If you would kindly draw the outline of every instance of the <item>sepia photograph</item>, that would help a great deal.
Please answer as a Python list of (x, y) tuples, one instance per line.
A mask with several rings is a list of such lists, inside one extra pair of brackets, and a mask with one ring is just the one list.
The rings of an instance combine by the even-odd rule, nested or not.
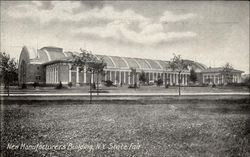
[(16, 1), (0, 0), (0, 80), (1, 130), (0, 157), (7, 157), (45, 157), (80, 157), (84, 156), (99, 157), (230, 157), (250, 157), (250, 110), (249, 33), (249, 1), (163, 1), (139, 0), (49, 1)]

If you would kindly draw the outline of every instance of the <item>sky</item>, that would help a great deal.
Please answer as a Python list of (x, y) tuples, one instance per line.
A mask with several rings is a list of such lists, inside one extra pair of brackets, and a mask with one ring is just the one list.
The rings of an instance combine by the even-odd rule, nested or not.
[(36, 48), (41, 48), (45, 46), (54, 46), (61, 47), (65, 50), (80, 52), (80, 48), (89, 50), (97, 54), (144, 58), (166, 60), (170, 60), (174, 54), (180, 55), (184, 59), (188, 59), (196, 61), (212, 67), (217, 67), (225, 65), (228, 61), (235, 68), (249, 73), (249, 1), (140, 1), (57, 1), (1, 1), (1, 50), (6, 52), (18, 59), (22, 48), (24, 45)]

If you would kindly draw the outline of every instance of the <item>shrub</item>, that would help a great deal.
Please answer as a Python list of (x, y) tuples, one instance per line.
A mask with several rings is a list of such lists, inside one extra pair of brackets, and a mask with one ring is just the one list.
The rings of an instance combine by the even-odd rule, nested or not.
[(60, 80), (59, 84), (56, 85), (55, 89), (62, 89), (63, 87), (61, 82)]
[(167, 84), (166, 83), (165, 88), (169, 88), (169, 84)]
[(92, 89), (96, 89), (96, 84), (94, 83), (92, 84), (91, 85)]
[(127, 87), (130, 88), (135, 88), (135, 86), (131, 84)]
[(161, 86), (163, 84), (163, 80), (161, 79), (159, 79), (156, 81), (157, 85), (157, 86)]
[(112, 86), (113, 86), (113, 81), (109, 80), (105, 81), (105, 86), (109, 87)]
[(138, 83), (133, 83), (135, 84), (131, 84), (127, 87), (130, 88), (138, 88), (140, 87), (136, 84)]
[(24, 89), (28, 88), (26, 87), (28, 86), (24, 83), (23, 83), (21, 88)]
[(70, 88), (73, 86), (72, 82), (69, 82), (68, 85)]
[(34, 82), (33, 85), (34, 89), (35, 88), (40, 85), (39, 84), (38, 82)]

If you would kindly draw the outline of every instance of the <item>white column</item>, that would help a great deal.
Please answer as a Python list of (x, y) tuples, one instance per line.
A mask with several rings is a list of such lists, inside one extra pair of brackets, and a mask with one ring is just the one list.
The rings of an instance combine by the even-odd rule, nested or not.
[(112, 71), (110, 71), (110, 79), (112, 82)]
[(118, 72), (115, 71), (114, 79), (114, 83), (117, 84), (117, 83), (116, 76), (117, 78), (116, 73)]
[(50, 81), (48, 82), (52, 83), (52, 77), (51, 79), (52, 74), (52, 70), (50, 66), (49, 71), (49, 79)]
[(128, 72), (128, 83), (130, 86), (131, 82), (131, 75), (130, 74), (132, 73)]
[(53, 67), (51, 67), (51, 83), (53, 83)]
[(56, 68), (56, 84), (58, 82), (57, 79), (57, 65)]
[(84, 66), (84, 74), (83, 83), (86, 83), (87, 78), (86, 77), (86, 66)]
[(51, 67), (51, 83), (53, 83), (53, 67)]
[(134, 73), (132, 73), (133, 77), (132, 80), (132, 84), (135, 84), (135, 77)]
[(178, 81), (176, 81), (179, 86), (179, 74), (177, 74), (176, 76), (176, 80)]
[(188, 75), (187, 73), (185, 76), (185, 85), (187, 85), (187, 81)]
[(51, 67), (51, 83), (53, 83), (53, 67)]
[(49, 77), (50, 73), (49, 69), (49, 65), (47, 68), (47, 83), (50, 83), (49, 80), (50, 82)]
[(50, 76), (49, 65), (47, 68), (47, 83), (50, 83), (49, 76)]
[(69, 63), (68, 67), (69, 65), (69, 80), (67, 81), (71, 82), (71, 65)]
[(176, 74), (174, 72), (173, 77), (173, 83), (176, 84)]
[(104, 78), (105, 76), (104, 80), (107, 81), (107, 71), (105, 71), (105, 75)]
[(165, 77), (165, 73), (163, 71), (162, 76), (163, 74), (162, 80), (163, 78), (163, 84), (165, 85), (166, 82)]
[(56, 70), (54, 66), (53, 70), (54, 76), (54, 83), (56, 83)]
[(45, 83), (47, 83), (48, 82), (47, 77), (48, 74), (47, 67), (46, 67), (45, 71), (46, 69), (45, 78)]
[(120, 85), (122, 80), (121, 79), (121, 71), (119, 71), (119, 83)]
[(169, 82), (170, 80), (169, 79), (169, 75), (170, 74), (166, 73), (167, 84), (171, 83)]
[(76, 67), (76, 82), (78, 85), (79, 81), (79, 67)]
[(54, 71), (54, 67), (52, 67), (52, 83), (54, 83), (54, 78), (55, 76)]
[(123, 74), (124, 78), (123, 77), (124, 82), (122, 83), (126, 84), (126, 72), (124, 70)]
[(91, 75), (91, 83), (95, 82), (94, 81), (93, 78), (94, 80), (94, 74), (93, 73), (89, 74)]
[(181, 82), (183, 86), (185, 84), (185, 80), (183, 79), (185, 79), (185, 75), (183, 73), (181, 76)]
[(172, 77), (172, 73), (170, 73), (169, 76), (169, 84), (172, 85), (173, 84), (172, 80), (173, 82)]
[(50, 67), (48, 67), (48, 83), (50, 83)]
[(215, 81), (215, 75), (213, 75), (214, 80), (214, 84), (216, 84)]

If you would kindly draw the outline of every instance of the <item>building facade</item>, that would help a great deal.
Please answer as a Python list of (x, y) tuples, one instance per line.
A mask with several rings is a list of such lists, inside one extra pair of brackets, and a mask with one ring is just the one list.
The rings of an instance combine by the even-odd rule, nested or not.
[[(144, 72), (148, 81), (149, 82), (153, 82), (159, 79), (163, 79), (163, 84), (176, 85), (180, 84), (184, 86), (188, 84), (189, 80), (190, 71), (188, 69), (180, 74), (180, 81), (178, 81), (179, 76), (178, 72), (171, 70), (169, 66), (169, 61), (147, 59), (126, 57), (113, 56), (101, 55), (94, 55), (99, 59), (103, 59), (107, 65), (104, 70), (104, 73), (99, 75), (87, 73), (86, 67), (82, 70), (78, 67), (74, 65), (72, 60), (74, 55), (79, 55), (78, 52), (63, 51), (63, 48), (53, 47), (44, 47), (39, 50), (25, 46), (22, 49), (19, 60), (19, 66), (18, 70), (19, 82), (20, 85), (25, 84), (32, 84), (37, 81), (40, 84), (57, 84), (60, 82), (64, 84), (72, 83), (74, 85), (82, 85), (92, 83), (97, 81), (98, 78), (99, 82), (104, 81), (111, 80), (114, 84), (121, 85), (128, 85), (132, 84), (139, 83), (139, 77), (140, 73)], [(198, 71), (202, 71), (205, 78), (209, 73), (204, 72), (208, 68), (204, 65), (190, 60), (184, 60), (190, 67), (194, 67)], [(136, 72), (132, 72), (133, 68)]]

